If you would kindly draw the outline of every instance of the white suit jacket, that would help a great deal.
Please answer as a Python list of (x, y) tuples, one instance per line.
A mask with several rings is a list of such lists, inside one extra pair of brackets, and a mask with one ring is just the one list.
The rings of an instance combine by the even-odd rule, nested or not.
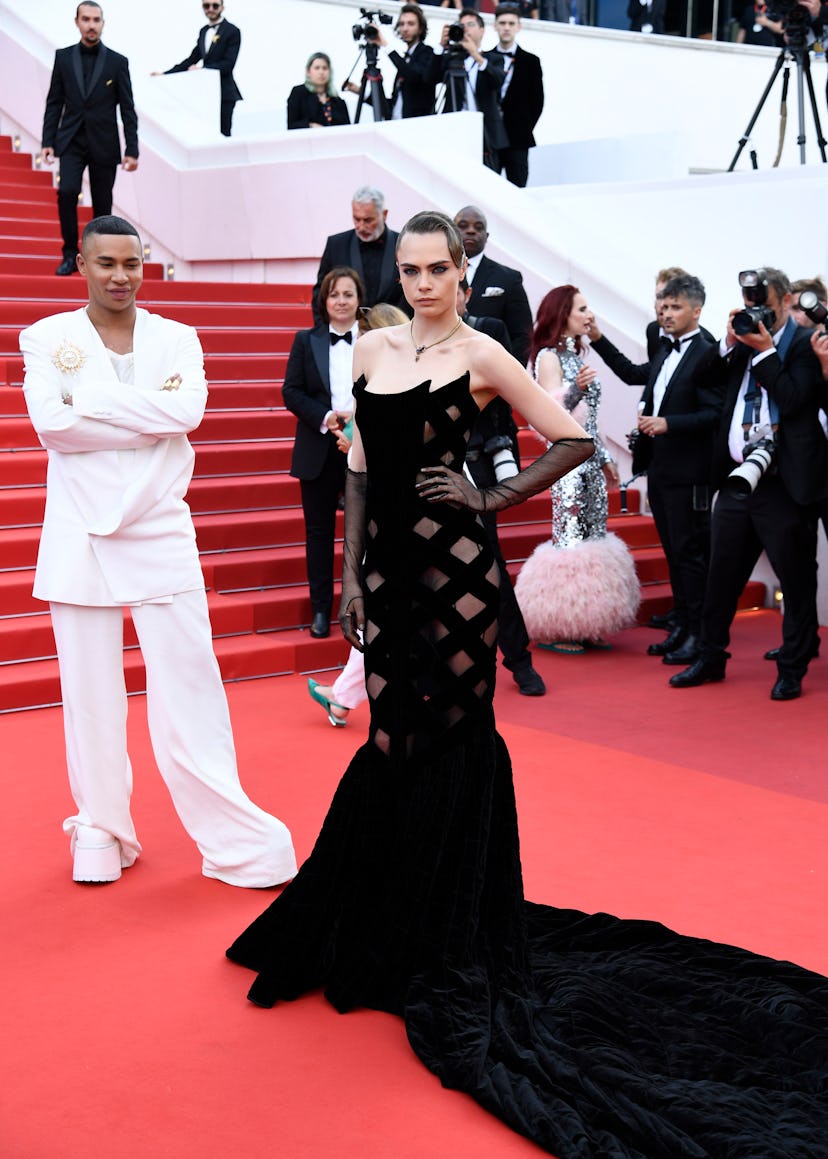
[[(184, 499), (193, 472), (194, 454), (186, 435), (202, 420), (207, 396), (202, 349), (195, 330), (139, 308), (134, 331), (134, 385), (123, 384), (116, 375), (111, 359), (84, 309), (47, 317), (22, 332), (19, 342), (25, 359), (24, 388), (29, 415), (48, 457), (46, 508), (33, 594), (43, 600), (95, 606), (135, 603), (204, 587), (190, 511)], [(174, 375), (180, 375), (180, 386), (169, 390)]]

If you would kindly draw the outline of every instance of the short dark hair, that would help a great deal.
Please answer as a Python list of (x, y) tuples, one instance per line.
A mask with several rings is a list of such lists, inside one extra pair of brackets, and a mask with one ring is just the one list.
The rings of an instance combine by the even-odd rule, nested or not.
[(769, 286), (773, 287), (780, 298), (792, 292), (792, 288), (789, 278), (784, 272), (777, 268), (771, 267), (763, 267), (766, 280)]
[(363, 284), (357, 271), (350, 267), (342, 265), (333, 267), (322, 279), (318, 300), (319, 312), (323, 322), (327, 324), (329, 320), (327, 309), (327, 299), (336, 281), (340, 278), (349, 278), (354, 282), (357, 293), (357, 302), (358, 310), (364, 303), (364, 289)]
[(458, 22), (462, 20), (462, 18), (467, 16), (474, 18), (479, 27), (485, 27), (485, 23), (481, 15), (473, 8), (464, 7), (460, 12), (458, 16)]
[(419, 37), (421, 41), (426, 39), (427, 31), (427, 21), (424, 13), (419, 4), (413, 3), (403, 3), (400, 8), (398, 18), (403, 14), (412, 14), (417, 17), (419, 29)]
[(506, 15), (511, 15), (516, 16), (520, 21), (521, 15), (519, 5), (513, 2), (511, 3), (502, 3), (497, 5), (494, 10), (494, 15), (495, 21), (499, 16)]
[(795, 294), (800, 294), (807, 291), (814, 292), (822, 303), (828, 300), (828, 290), (822, 278), (818, 276), (813, 278), (806, 278), (797, 280), (791, 284), (791, 292)]
[(81, 245), (81, 249), (84, 249), (87, 238), (98, 235), (133, 236), (137, 239), (140, 247), (141, 241), (139, 233), (133, 225), (121, 217), (113, 215), (104, 215), (90, 219), (83, 231)]
[(79, 16), (80, 8), (85, 7), (94, 7), (100, 10), (102, 18), (103, 16), (103, 12), (101, 4), (96, 1), (98, 0), (81, 0), (76, 9), (76, 15), (75, 19), (77, 20)]
[(703, 306), (706, 300), (705, 287), (699, 278), (689, 274), (682, 274), (671, 279), (664, 287), (659, 296), (661, 300), (671, 297), (683, 298), (695, 306)]

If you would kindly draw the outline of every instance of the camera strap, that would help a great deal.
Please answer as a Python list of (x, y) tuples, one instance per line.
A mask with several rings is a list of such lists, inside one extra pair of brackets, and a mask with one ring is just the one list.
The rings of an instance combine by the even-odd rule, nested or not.
[[(746, 440), (752, 426), (759, 424), (760, 418), (762, 389), (760, 384), (755, 381), (752, 371), (749, 376), (748, 387), (745, 397), (745, 405), (743, 417), (743, 426)], [(789, 318), (776, 349), (780, 361), (784, 363), (785, 359), (796, 329)], [(768, 397), (769, 422), (775, 430), (779, 422), (779, 413), (778, 406), (773, 398)]]

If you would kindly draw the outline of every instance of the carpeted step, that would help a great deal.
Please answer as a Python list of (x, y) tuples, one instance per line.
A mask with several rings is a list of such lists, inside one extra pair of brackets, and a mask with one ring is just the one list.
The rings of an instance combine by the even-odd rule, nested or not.
[(295, 433), (296, 419), (291, 413), (281, 408), (274, 408), (266, 410), (222, 410), (210, 408), (205, 412), (203, 420), (190, 436), (196, 441), (228, 442), (232, 440), (244, 440), (259, 441), (263, 439), (284, 439), (292, 441)]
[[(215, 305), (219, 303), (248, 303), (254, 305), (278, 302), (298, 305), (310, 303), (311, 287), (303, 284), (284, 284), (229, 282), (193, 282), (164, 280), (144, 285), (139, 295), (139, 304), (151, 308), (154, 303), (161, 307), (171, 302)], [(61, 308), (60, 303), (69, 299), (79, 306), (86, 303), (85, 284), (80, 277), (58, 278), (29, 271), (21, 276), (11, 276), (5, 267), (0, 272), (0, 300), (56, 301), (55, 312)]]
[(272, 510), (237, 513), (222, 513), (194, 516), (198, 547), (202, 555), (252, 549), (272, 548), (277, 546), (304, 544), (305, 536), (305, 527), (303, 514), (300, 508), (286, 508), (279, 510)]
[(231, 442), (200, 442), (192, 441), (196, 451), (195, 476), (199, 478), (210, 476), (224, 476), (238, 474), (268, 473), (273, 471), (286, 472), (289, 468), (293, 445), (292, 430), (291, 437), (273, 442), (246, 440)]
[[(216, 330), (238, 333), (266, 328), (280, 333), (281, 348), (288, 351), (296, 329), (309, 327), (312, 323), (309, 306), (277, 302), (257, 305), (219, 302), (214, 304), (167, 302), (162, 310), (166, 317), (197, 328), (200, 332)], [(69, 304), (64, 299), (29, 301), (0, 300), (0, 325), (23, 327), (38, 319), (65, 310)], [(50, 245), (50, 239), (32, 238), (27, 240), (40, 245)], [(138, 305), (144, 305), (147, 295), (142, 289)], [(157, 311), (156, 303), (149, 303), (144, 307)], [(0, 229), (0, 247), (4, 240)]]

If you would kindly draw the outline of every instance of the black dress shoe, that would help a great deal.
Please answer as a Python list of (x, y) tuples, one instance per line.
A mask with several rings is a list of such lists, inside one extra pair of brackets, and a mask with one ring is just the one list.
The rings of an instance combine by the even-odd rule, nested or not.
[[(781, 646), (769, 650), (764, 653), (764, 659), (770, 661), (777, 661), (781, 654), (782, 650)], [(819, 649), (820, 645), (819, 638), (817, 637), (810, 651), (809, 659), (815, 659), (819, 657)]]
[(647, 626), (652, 628), (670, 630), (676, 626), (674, 609), (664, 614), (653, 614), (649, 620)]
[(533, 667), (530, 665), (517, 671), (513, 672), (513, 678), (518, 687), (521, 694), (527, 696), (543, 696), (546, 692), (546, 687), (544, 681)]
[(678, 649), (683, 644), (687, 637), (687, 628), (683, 626), (675, 626), (666, 638), (660, 642), (649, 645), (647, 650), (647, 654), (653, 656), (663, 656)]
[(675, 650), (669, 652), (662, 656), (662, 663), (668, 665), (687, 665), (692, 663), (699, 659), (700, 653), (700, 647), (698, 638), (693, 635), (688, 635), (681, 646)]
[(310, 635), (314, 638), (327, 638), (330, 634), (330, 616), (322, 612), (317, 612), (313, 614), (310, 630)]
[(64, 257), (55, 271), (57, 276), (69, 276), (77, 272), (76, 254), (72, 254)]
[(770, 695), (772, 700), (781, 701), (785, 701), (795, 699), (801, 697), (801, 681), (789, 676), (780, 676), (772, 688)]
[(705, 683), (724, 681), (726, 669), (726, 661), (699, 659), (684, 671), (676, 674), (670, 678), (669, 683), (672, 687), (683, 688), (699, 686)]

